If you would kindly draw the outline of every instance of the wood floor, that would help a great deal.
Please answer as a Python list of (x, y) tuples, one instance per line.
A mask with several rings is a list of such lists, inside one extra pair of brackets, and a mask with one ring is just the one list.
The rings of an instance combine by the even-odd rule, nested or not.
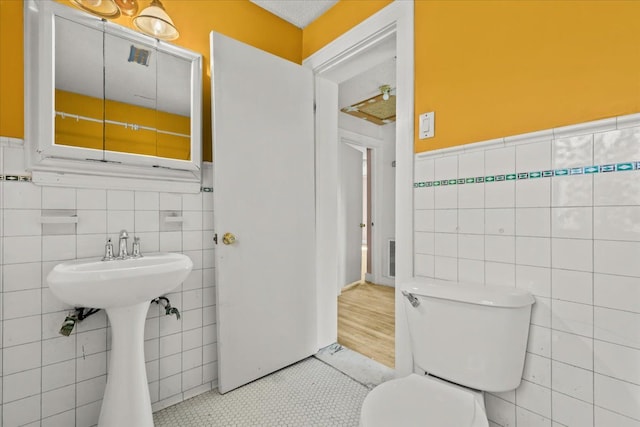
[(362, 283), (346, 288), (338, 298), (338, 343), (348, 348), (373, 359), (389, 367), (394, 368), (395, 360), (395, 305), (394, 300), (395, 288), (367, 283)]

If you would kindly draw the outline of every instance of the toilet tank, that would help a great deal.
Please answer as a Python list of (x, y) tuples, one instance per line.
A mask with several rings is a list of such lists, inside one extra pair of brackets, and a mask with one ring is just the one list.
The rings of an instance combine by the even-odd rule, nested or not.
[(413, 280), (401, 288), (415, 297), (419, 303), (415, 308), (410, 301), (411, 297), (404, 299), (415, 366), (433, 375), (464, 386), (484, 391), (499, 392), (516, 389), (520, 383), (524, 365), (532, 304), (536, 301), (528, 291), (512, 287), (474, 285), (438, 280), (419, 281)]

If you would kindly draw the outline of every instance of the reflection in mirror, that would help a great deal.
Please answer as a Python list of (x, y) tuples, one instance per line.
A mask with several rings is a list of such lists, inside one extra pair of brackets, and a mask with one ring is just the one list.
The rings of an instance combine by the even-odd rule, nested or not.
[(82, 147), (101, 150), (95, 153), (96, 158), (102, 158), (104, 106), (103, 61), (102, 47), (103, 43), (103, 32), (96, 28), (92, 28), (56, 15), (55, 20), (55, 49), (56, 53), (55, 70), (55, 144)]
[(157, 84), (157, 112), (159, 125), (157, 139), (157, 156), (172, 158), (183, 160), (191, 160), (190, 146), (191, 112), (191, 62), (166, 52), (158, 51), (157, 61), (158, 65)]
[(124, 37), (107, 33), (105, 37), (105, 150), (109, 151), (156, 156), (156, 131), (157, 127), (156, 106), (156, 93), (157, 53), (154, 47), (146, 45)]

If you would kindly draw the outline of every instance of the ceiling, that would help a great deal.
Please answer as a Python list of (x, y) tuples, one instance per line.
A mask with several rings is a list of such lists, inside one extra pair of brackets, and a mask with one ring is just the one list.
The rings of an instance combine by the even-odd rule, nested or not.
[(337, 0), (250, 0), (250, 1), (299, 28), (304, 28), (320, 16), (339, 1)]

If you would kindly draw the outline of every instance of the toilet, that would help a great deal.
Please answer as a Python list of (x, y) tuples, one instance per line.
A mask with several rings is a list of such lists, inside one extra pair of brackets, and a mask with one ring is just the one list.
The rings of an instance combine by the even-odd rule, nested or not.
[(361, 411), (360, 426), (365, 427), (488, 427), (483, 391), (504, 392), (519, 387), (523, 370), (532, 305), (536, 302), (529, 292), (513, 287), (475, 285), (439, 280), (412, 280), (402, 287), (409, 331), (414, 370), (409, 376), (385, 382), (372, 390), (365, 399)]

